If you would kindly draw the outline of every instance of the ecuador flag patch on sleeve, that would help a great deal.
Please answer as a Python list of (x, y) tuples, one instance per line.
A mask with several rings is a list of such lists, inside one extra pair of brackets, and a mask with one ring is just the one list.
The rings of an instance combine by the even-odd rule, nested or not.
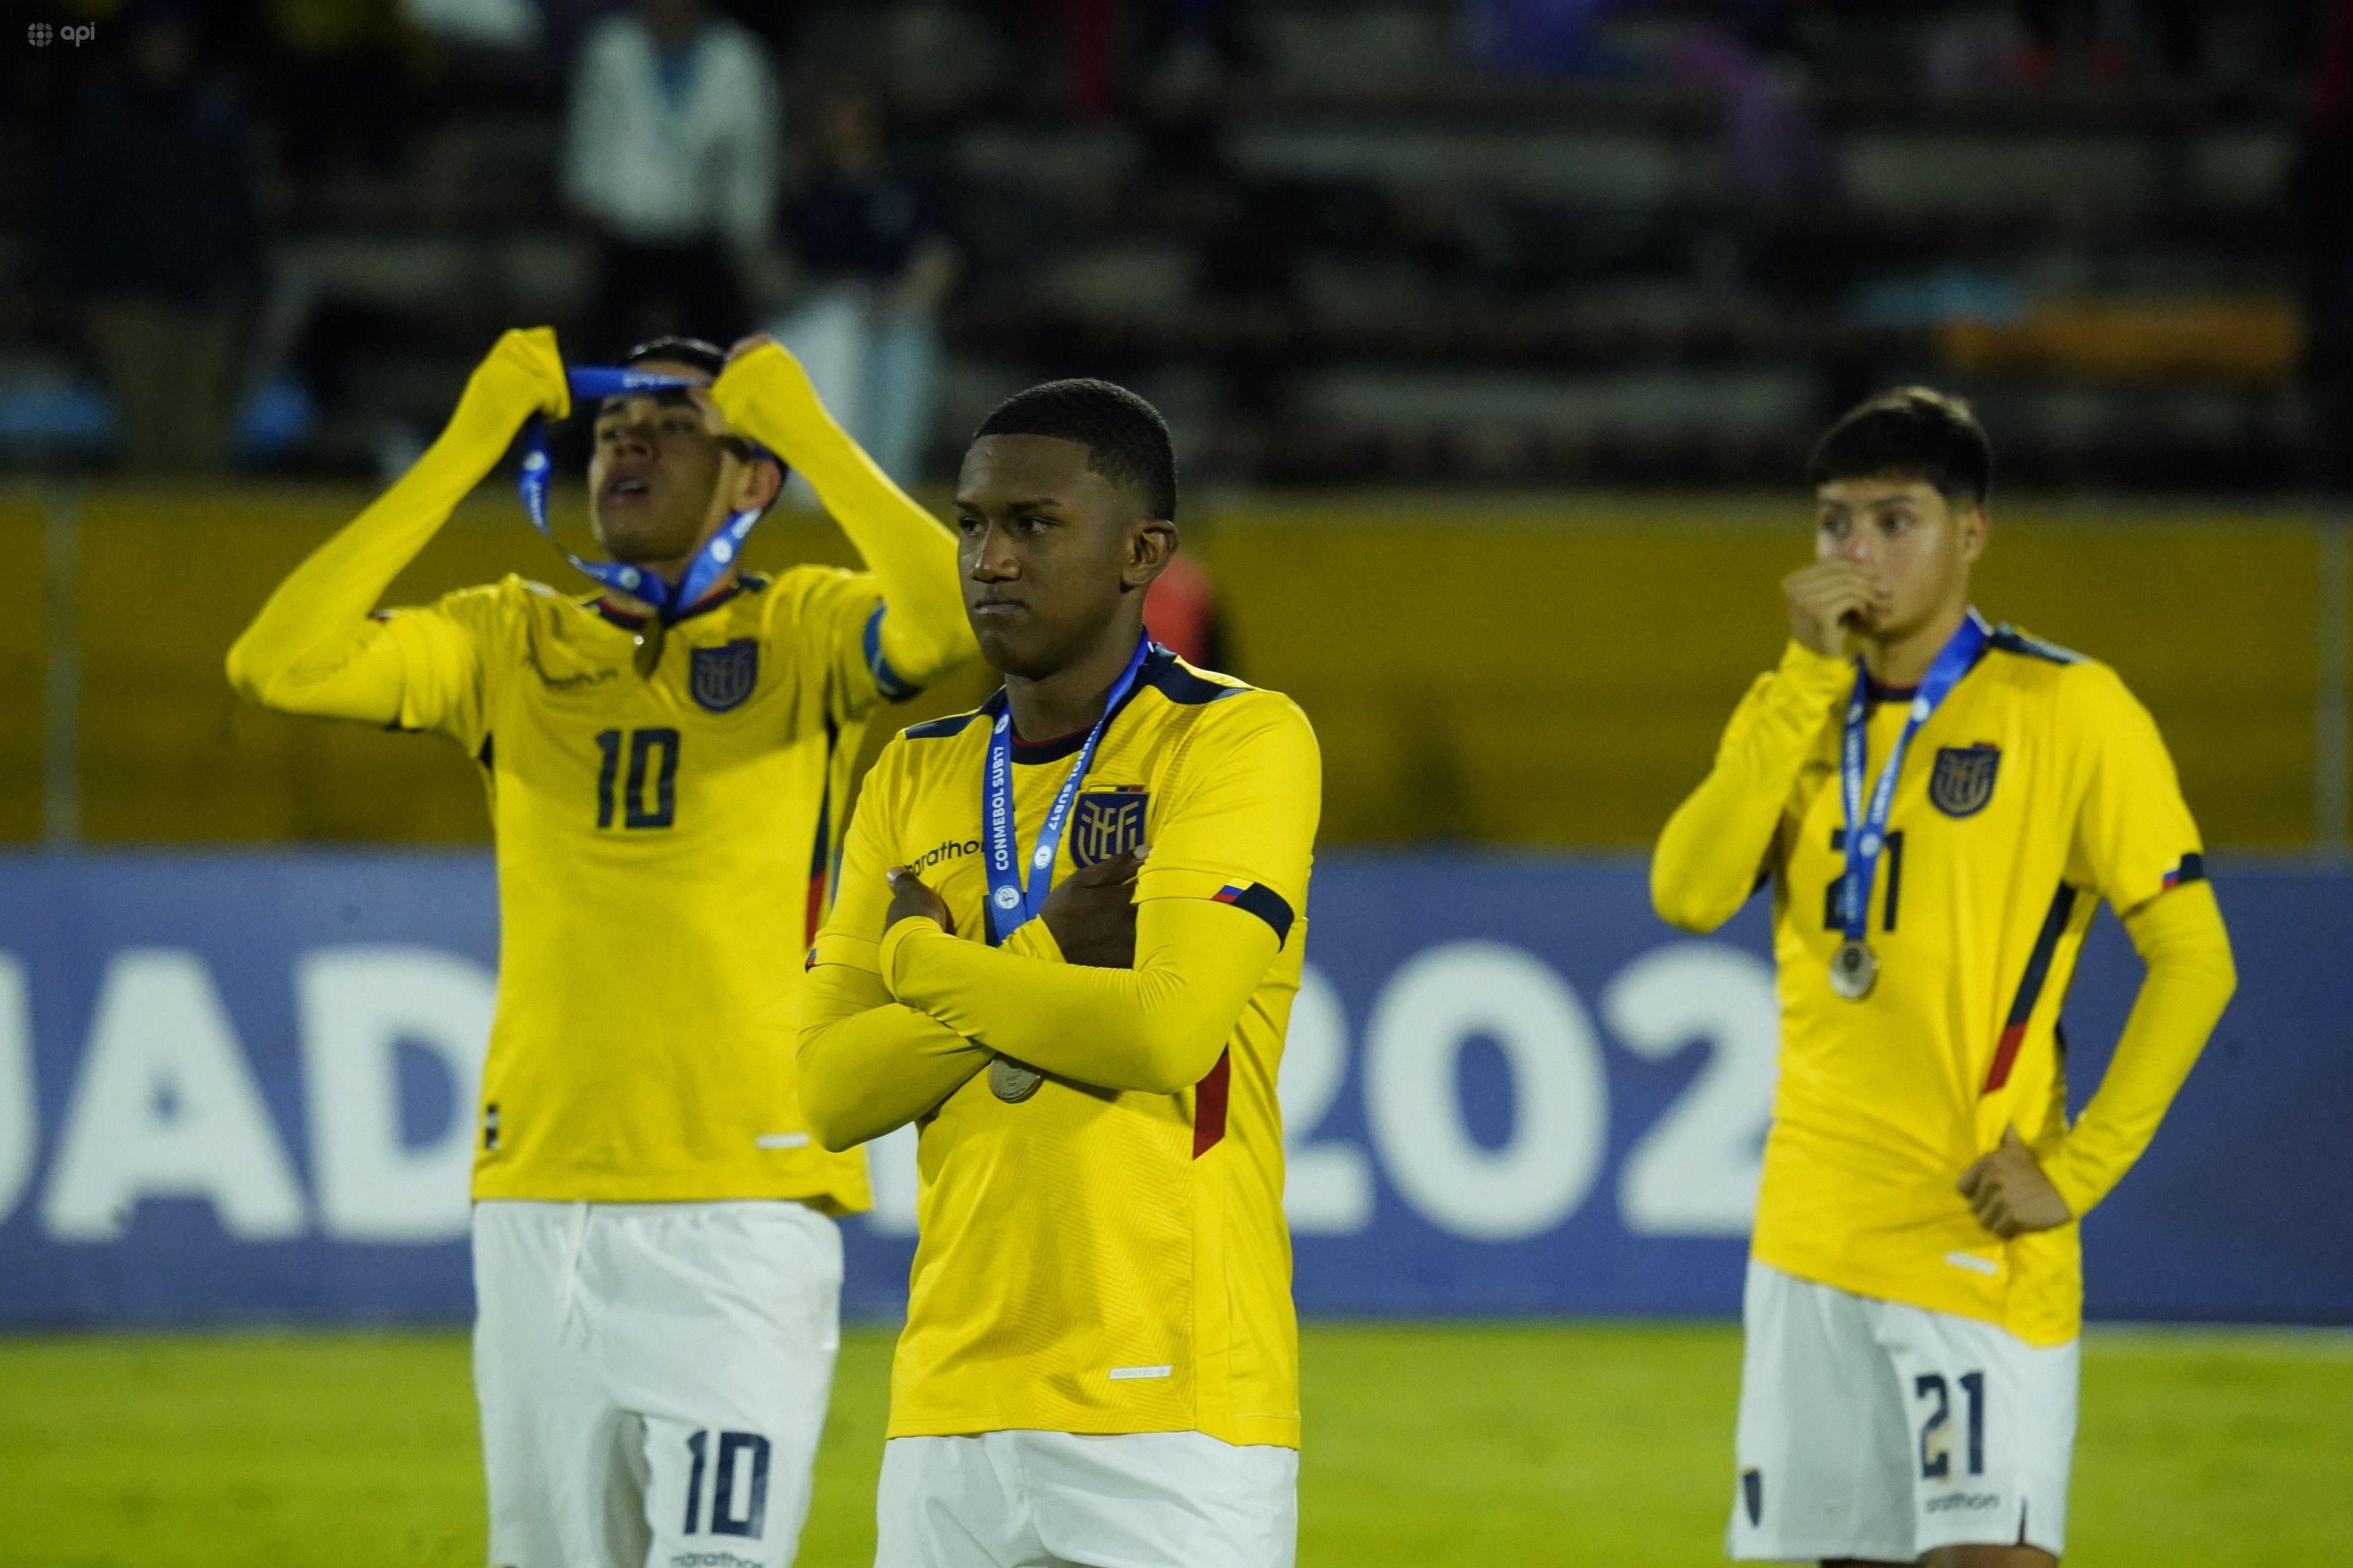
[(1230, 904), (1256, 915), (1267, 922), (1276, 936), (1279, 944), (1286, 941), (1294, 919), (1293, 911), (1283, 898), (1261, 883), (1227, 883), (1213, 897), (1215, 901)]

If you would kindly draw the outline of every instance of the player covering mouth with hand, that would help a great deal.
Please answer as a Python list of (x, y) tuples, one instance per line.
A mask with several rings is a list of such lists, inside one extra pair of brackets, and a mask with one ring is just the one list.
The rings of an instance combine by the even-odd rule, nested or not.
[[(490, 798), (500, 871), (501, 981), (483, 1084), (474, 1176), (475, 1361), (491, 1514), (490, 1562), (519, 1568), (627, 1568), (691, 1561), (779, 1568), (794, 1557), (837, 1351), (841, 1251), (834, 1217), (869, 1205), (864, 1161), (817, 1147), (801, 1107), (794, 1055), (804, 948), (824, 906), (859, 740), (871, 714), (972, 650), (955, 590), (954, 539), (871, 464), (823, 409), (796, 361), (766, 339), (746, 339), (731, 355), (694, 340), (659, 340), (630, 355), (634, 374), (565, 371), (551, 331), (508, 332), (474, 374), (446, 430), (409, 472), (288, 577), (228, 654), (228, 678), (243, 695), (278, 709), (446, 734), (476, 761)], [(576, 599), (513, 575), (418, 608), (375, 611), (390, 584), (526, 426), (525, 500), (543, 525), (546, 461), (534, 421), (570, 413), (575, 382), (611, 392), (595, 405), (590, 519), (612, 563), (583, 563), (609, 591)], [(781, 459), (803, 471), (873, 570), (798, 566), (770, 578), (742, 571), (738, 546), (782, 482)]]
[[(1671, 923), (1711, 931), (1769, 881), (1782, 1010), (1780, 1068), (1744, 1302), (1745, 1352), (1730, 1548), (1735, 1558), (2019, 1568), (2055, 1563), (2062, 1551), (2076, 1411), (2081, 1282), (2077, 1225), (2144, 1150), (2232, 992), (2233, 965), (2192, 822), (2157, 727), (2111, 668), (1983, 620), (1970, 605), (1970, 569), (1987, 543), (1990, 446), (1964, 404), (1911, 388), (1864, 402), (1825, 434), (1812, 460), (1816, 560), (1783, 582), (1791, 637), (1778, 668), (1756, 681), (1725, 731), (1713, 770), (1664, 828), (1652, 861), (1652, 899)], [(2059, 1014), (2086, 929), (2103, 898), (2119, 913), (2148, 972), (2098, 1091), (2070, 1124)]]
[(1144, 639), (1143, 601), (1176, 546), (1175, 468), (1166, 426), (1142, 399), (1102, 382), (1063, 382), (1020, 393), (985, 420), (965, 460), (955, 507), (965, 599), (979, 645), (1006, 686), (976, 712), (912, 728), (887, 747), (865, 785), (846, 851), (841, 896), (814, 948), (800, 1056), (805, 1104), (824, 1144), (841, 1149), (913, 1121), (919, 1130), (920, 1227), (880, 1489), (878, 1568), (1286, 1567), (1293, 1561), (1299, 1406), (1276, 1070), (1303, 963), (1305, 895), (1320, 801), (1319, 752), (1305, 717), (1287, 699), (1190, 666)]

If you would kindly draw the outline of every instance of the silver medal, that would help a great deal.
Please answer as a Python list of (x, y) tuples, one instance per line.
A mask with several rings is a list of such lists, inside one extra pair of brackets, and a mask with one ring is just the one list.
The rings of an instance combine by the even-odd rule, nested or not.
[(988, 1064), (989, 1089), (1000, 1100), (1008, 1103), (1018, 1103), (1032, 1096), (1041, 1084), (1043, 1074), (1004, 1056), (995, 1056)]
[(1875, 984), (1879, 964), (1874, 952), (1861, 939), (1848, 939), (1841, 943), (1833, 954), (1829, 966), (1829, 984), (1835, 994), (1848, 1001), (1860, 1001), (1871, 993)]

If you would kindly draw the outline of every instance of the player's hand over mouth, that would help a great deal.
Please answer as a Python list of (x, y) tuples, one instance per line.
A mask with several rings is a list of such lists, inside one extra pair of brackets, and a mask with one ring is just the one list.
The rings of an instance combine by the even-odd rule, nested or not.
[(952, 917), (940, 896), (908, 868), (891, 868), (885, 874), (892, 893), (883, 930), (887, 931), (903, 919), (921, 917), (933, 919), (948, 935), (955, 933)]
[(1141, 847), (1074, 872), (1051, 889), (1040, 912), (1067, 963), (1085, 966), (1124, 969), (1133, 968), (1135, 931), (1134, 880), (1147, 851)]
[(1845, 654), (1848, 632), (1864, 630), (1875, 614), (1885, 611), (1889, 595), (1873, 582), (1863, 567), (1849, 560), (1834, 558), (1817, 561), (1788, 574), (1781, 583), (1788, 601), (1792, 637), (1810, 650), (1834, 658)]
[(2036, 1158), (2013, 1127), (2006, 1128), (2001, 1146), (1973, 1163), (1957, 1183), (1957, 1190), (1968, 1198), (1979, 1222), (1995, 1234), (2006, 1239), (2026, 1233), (2052, 1229), (2074, 1218), (2064, 1199), (2043, 1173)]

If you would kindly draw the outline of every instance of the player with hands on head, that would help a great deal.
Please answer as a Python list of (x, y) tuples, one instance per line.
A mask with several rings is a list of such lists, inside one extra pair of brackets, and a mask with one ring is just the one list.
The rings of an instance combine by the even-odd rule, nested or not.
[[(1714, 931), (1769, 882), (1781, 1007), (1780, 1065), (1744, 1301), (1745, 1352), (1730, 1548), (1735, 1558), (2011, 1568), (2054, 1563), (2062, 1552), (2076, 1413), (2081, 1275), (2077, 1224), (2142, 1152), (2235, 984), (2228, 939), (2204, 872), (2199, 837), (2155, 724), (2110, 668), (1983, 619), (1971, 605), (1970, 570), (1988, 543), (1991, 447), (1965, 404), (1916, 387), (1867, 400), (1826, 432), (1811, 461), (1816, 560), (1782, 581), (1791, 635), (1778, 668), (1757, 679), (1726, 727), (1713, 769), (1663, 829), (1651, 871), (1661, 916), (1694, 931)], [(2086, 929), (2102, 899), (2117, 911), (2148, 970), (2107, 1072), (2080, 1118), (2069, 1123), (2059, 1014)]]
[[(871, 716), (974, 650), (956, 595), (954, 538), (870, 463), (825, 411), (796, 361), (771, 341), (657, 340), (628, 355), (632, 374), (580, 373), (613, 393), (590, 406), (589, 522), (611, 562), (582, 563), (613, 587), (576, 598), (513, 575), (416, 608), (377, 609), (392, 583), (525, 429), (526, 504), (543, 509), (546, 464), (535, 422), (574, 413), (573, 380), (545, 329), (505, 333), (470, 379), (448, 426), (413, 468), (292, 573), (228, 653), (230, 683), (270, 708), (447, 735), (474, 761), (489, 795), (499, 868), (501, 958), (474, 1168), (475, 1363), (491, 1512), (490, 1561), (517, 1568), (630, 1568), (698, 1559), (780, 1568), (795, 1554), (838, 1342), (841, 1215), (869, 1205), (864, 1161), (818, 1147), (801, 1106), (794, 1050), (805, 946), (824, 910), (859, 741)], [(744, 571), (733, 546), (776, 495), (786, 464), (805, 472), (871, 571), (802, 565), (770, 577)]]
[(1144, 638), (1143, 602), (1176, 547), (1175, 465), (1165, 424), (1141, 398), (1102, 382), (1063, 382), (1018, 394), (985, 420), (965, 460), (955, 504), (965, 601), (981, 649), (1006, 686), (976, 712), (910, 728), (883, 752), (862, 792), (844, 859), (841, 896), (813, 952), (800, 1057), (806, 1106), (826, 1146), (841, 1148), (912, 1122), (917, 1127), (920, 1228), (878, 1502), (878, 1568), (1118, 1563), (1140, 1568), (1289, 1568), (1294, 1550), (1298, 1405), (1276, 1072), (1303, 957), (1305, 891), (1320, 801), (1319, 752), (1304, 716), (1285, 698), (1191, 666)]

